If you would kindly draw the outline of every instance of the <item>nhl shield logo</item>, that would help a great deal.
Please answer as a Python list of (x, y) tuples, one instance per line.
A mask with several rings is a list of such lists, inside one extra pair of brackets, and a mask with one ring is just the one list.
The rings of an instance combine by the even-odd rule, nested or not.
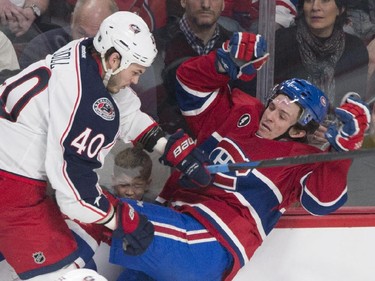
[(114, 120), (115, 116), (115, 110), (113, 105), (111, 101), (107, 98), (101, 98), (97, 100), (96, 100), (94, 104), (93, 105), (93, 109), (95, 113), (105, 120), (110, 121)]
[(247, 114), (243, 114), (238, 121), (237, 126), (238, 127), (243, 127), (249, 124), (251, 120), (251, 118), (250, 114), (246, 113)]
[(43, 264), (44, 263), (46, 259), (43, 253), (44, 252), (35, 252), (37, 253), (33, 253), (33, 258), (35, 263), (39, 264)]

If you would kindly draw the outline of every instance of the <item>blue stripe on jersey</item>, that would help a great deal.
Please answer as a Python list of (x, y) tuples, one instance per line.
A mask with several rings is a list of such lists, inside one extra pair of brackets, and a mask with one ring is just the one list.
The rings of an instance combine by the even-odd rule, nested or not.
[(278, 221), (282, 214), (279, 210), (279, 206), (280, 202), (272, 188), (265, 181), (258, 177), (254, 173), (250, 173), (247, 177), (237, 177), (237, 185), (236, 192), (239, 192), (244, 198), (254, 209), (258, 215), (261, 221), (263, 229), (265, 234), (268, 235)]
[(330, 213), (336, 210), (343, 205), (347, 200), (348, 194), (347, 196), (346, 188), (343, 193), (339, 199), (335, 201), (326, 203), (321, 202), (310, 192), (309, 191), (307, 186), (306, 185), (306, 181), (308, 177), (306, 176), (302, 181), (303, 190), (302, 192), (301, 199), (301, 203), (305, 209), (309, 212), (314, 215), (325, 215)]
[(206, 95), (203, 93), (199, 93), (199, 95), (195, 95), (193, 90), (189, 89), (185, 87), (185, 89), (180, 83), (176, 83), (176, 92), (178, 93), (176, 96), (177, 101), (179, 106), (182, 111), (189, 111), (196, 110), (202, 108), (209, 98), (211, 97), (212, 93), (207, 93)]

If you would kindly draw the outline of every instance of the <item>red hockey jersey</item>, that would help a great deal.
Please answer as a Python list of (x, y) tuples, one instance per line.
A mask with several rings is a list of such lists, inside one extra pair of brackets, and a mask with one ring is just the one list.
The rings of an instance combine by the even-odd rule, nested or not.
[[(350, 160), (339, 161), (247, 170), (216, 174), (211, 186), (199, 189), (183, 188), (178, 183), (179, 174), (177, 172), (170, 178), (158, 199), (161, 203), (168, 201), (179, 210), (190, 214), (202, 223), (234, 256), (234, 264), (225, 279), (231, 280), (240, 268), (245, 265), (291, 203), (299, 201), (306, 210), (315, 215), (323, 215), (334, 211), (345, 203), (347, 196), (346, 178), (350, 165)], [(190, 59), (180, 66), (177, 73), (178, 82), (177, 96), (180, 108), (194, 134), (197, 136), (197, 143), (201, 149), (208, 153), (211, 161), (215, 164), (233, 163), (322, 152), (317, 148), (293, 141), (271, 140), (260, 138), (256, 133), (263, 108), (261, 102), (237, 89), (231, 90), (227, 84), (229, 79), (226, 75), (217, 73), (214, 64), (216, 54), (212, 51), (209, 55)]]

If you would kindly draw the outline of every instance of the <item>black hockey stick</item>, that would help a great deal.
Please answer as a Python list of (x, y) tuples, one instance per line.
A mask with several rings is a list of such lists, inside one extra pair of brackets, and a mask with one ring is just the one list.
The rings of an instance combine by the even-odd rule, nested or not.
[(230, 171), (243, 170), (257, 168), (265, 168), (282, 166), (293, 165), (305, 164), (309, 163), (330, 161), (363, 157), (375, 155), (375, 149), (363, 149), (359, 150), (344, 152), (332, 152), (312, 154), (304, 155), (300, 155), (292, 157), (280, 157), (272, 159), (267, 159), (263, 160), (246, 162), (211, 165), (207, 166), (208, 171), (212, 174), (230, 172)]

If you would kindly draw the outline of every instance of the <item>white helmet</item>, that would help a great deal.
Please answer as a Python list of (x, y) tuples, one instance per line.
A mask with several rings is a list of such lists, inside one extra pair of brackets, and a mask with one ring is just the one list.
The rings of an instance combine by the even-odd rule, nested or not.
[[(133, 13), (125, 11), (119, 11), (109, 16), (102, 22), (98, 32), (94, 38), (93, 43), (95, 48), (101, 55), (103, 59), (106, 52), (113, 47), (119, 52), (122, 57), (121, 61), (120, 70), (117, 70), (116, 73), (128, 67), (132, 63), (136, 63), (143, 66), (148, 67), (152, 64), (157, 54), (156, 44), (154, 38), (147, 25), (141, 17)], [(106, 68), (104, 61), (104, 68)]]
[(86, 269), (82, 268), (83, 269), (79, 269), (73, 270), (65, 274), (56, 281), (108, 281), (106, 278), (100, 275), (95, 271), (90, 269)]

